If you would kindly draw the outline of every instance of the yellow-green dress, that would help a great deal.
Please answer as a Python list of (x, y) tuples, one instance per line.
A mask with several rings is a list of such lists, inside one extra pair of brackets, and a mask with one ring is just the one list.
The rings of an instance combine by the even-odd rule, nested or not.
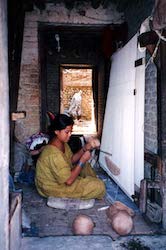
[(65, 153), (61, 152), (58, 148), (52, 145), (47, 145), (42, 152), (39, 157), (37, 162), (36, 171), (35, 181), (36, 187), (40, 195), (47, 197), (53, 196), (54, 197), (78, 198), (85, 199), (98, 198), (98, 199), (102, 198), (105, 194), (105, 186), (102, 180), (96, 177), (96, 175), (88, 162), (82, 170), (80, 174), (74, 182), (70, 186), (65, 183), (71, 174), (71, 170), (73, 167), (71, 160), (72, 152), (70, 148), (66, 142), (65, 144)]

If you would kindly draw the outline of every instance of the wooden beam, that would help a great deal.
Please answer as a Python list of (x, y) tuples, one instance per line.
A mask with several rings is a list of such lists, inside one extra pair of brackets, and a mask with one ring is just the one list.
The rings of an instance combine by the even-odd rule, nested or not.
[(13, 112), (11, 115), (11, 119), (12, 121), (16, 121), (20, 119), (24, 119), (26, 116), (26, 112), (24, 111), (20, 111), (18, 112)]
[(139, 204), (139, 208), (142, 213), (145, 213), (146, 211), (147, 194), (147, 181), (148, 180), (145, 179), (141, 180), (140, 189), (140, 193)]
[(148, 181), (147, 186), (147, 188), (152, 189), (160, 189), (161, 187), (161, 186), (160, 182)]
[(138, 36), (138, 42), (140, 43), (140, 47), (146, 47), (147, 45), (156, 44), (159, 39), (157, 33), (156, 35), (155, 31), (151, 31), (143, 33)]

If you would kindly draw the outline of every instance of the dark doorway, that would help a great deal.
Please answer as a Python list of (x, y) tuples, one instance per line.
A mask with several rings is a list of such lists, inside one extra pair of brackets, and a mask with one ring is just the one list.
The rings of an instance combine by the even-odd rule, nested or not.
[[(80, 131), (79, 125), (75, 130), (76, 133), (91, 133), (93, 134), (101, 132), (106, 95), (105, 91), (108, 79), (107, 75), (109, 66), (109, 62), (104, 56), (102, 48), (102, 37), (104, 26), (97, 26), (93, 27), (87, 26), (48, 26), (41, 24), (39, 27), (39, 43), (40, 53), (41, 75), (41, 129), (46, 131), (46, 112), (50, 111), (54, 113), (64, 112), (68, 105), (62, 99), (61, 87), (62, 89), (61, 81), (63, 73), (69, 71), (70, 68), (79, 70), (82, 68), (84, 71), (91, 70), (91, 88), (89, 101), (86, 105), (87, 107), (91, 106), (91, 115), (84, 115), (84, 120), (91, 121), (90, 127), (89, 125), (84, 126), (84, 130)], [(81, 87), (84, 88), (83, 93), (83, 99), (85, 99), (87, 90), (85, 85)], [(68, 102), (72, 97), (72, 92), (68, 97)], [(73, 95), (80, 90), (75, 88)], [(63, 109), (62, 104), (66, 105)]]

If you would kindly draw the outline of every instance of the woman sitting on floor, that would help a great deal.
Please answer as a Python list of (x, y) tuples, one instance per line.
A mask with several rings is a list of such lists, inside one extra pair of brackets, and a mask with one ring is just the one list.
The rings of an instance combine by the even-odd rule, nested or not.
[(77, 153), (73, 154), (67, 142), (69, 141), (72, 132), (72, 128), (74, 123), (72, 118), (64, 114), (58, 114), (52, 123), (50, 128), (54, 135), (53, 139), (51, 139), (48, 145), (46, 145), (44, 149), (40, 155), (37, 162), (35, 182), (39, 194), (45, 197), (51, 197), (49, 196), (58, 197), (74, 198), (89, 199), (96, 198), (101, 199), (105, 194), (105, 187), (103, 181), (96, 177), (96, 175), (94, 171), (91, 167), (88, 161), (91, 157), (91, 152), (89, 151), (93, 149), (93, 143), (86, 143), (83, 148), (78, 151)]

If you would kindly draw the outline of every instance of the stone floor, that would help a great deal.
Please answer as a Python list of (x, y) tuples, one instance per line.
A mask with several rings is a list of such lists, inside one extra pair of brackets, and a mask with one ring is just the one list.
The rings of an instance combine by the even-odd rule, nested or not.
[(81, 210), (73, 210), (69, 209), (65, 210), (52, 208), (47, 206), (47, 199), (40, 196), (37, 192), (34, 186), (21, 185), (23, 192), (23, 199), (22, 206), (27, 218), (30, 222), (31, 226), (31, 231), (24, 228), (23, 234), (29, 236), (32, 234), (32, 236), (40, 236), (38, 237), (50, 236), (73, 235), (72, 228), (72, 223), (75, 217), (79, 214), (85, 214), (91, 217), (95, 224), (93, 235), (106, 235), (110, 236), (113, 240), (119, 237), (111, 227), (106, 214), (106, 210), (101, 210), (101, 208), (111, 205), (112, 199), (111, 201), (110, 194), (113, 199), (119, 200), (134, 209), (135, 213), (134, 222), (134, 227), (130, 235), (147, 234), (153, 234), (159, 231), (159, 225), (155, 224), (148, 223), (143, 217), (136, 206), (132, 201), (127, 201), (127, 203), (123, 200), (125, 196), (124, 194), (116, 196), (118, 195), (110, 192), (116, 188), (112, 184), (109, 177), (101, 176), (106, 185), (107, 193), (104, 199), (100, 200), (96, 200), (93, 208)]
[(37, 237), (23, 238), (22, 243), (21, 250), (64, 250), (68, 249), (73, 250), (128, 250), (158, 250), (158, 249), (162, 250), (166, 250), (166, 236), (162, 235), (158, 236), (159, 235), (147, 236), (131, 236), (121, 237), (114, 241), (109, 236), (105, 236), (101, 235), (100, 236), (94, 235), (88, 236), (63, 236), (47, 237), (41, 238)]
[(35, 238), (24, 238), (22, 242), (22, 246), (21, 250), (68, 250), (66, 249), (74, 250), (88, 250), (86, 249), (95, 250), (100, 250), (102, 249), (107, 250), (111, 250), (113, 249), (111, 245), (112, 243), (112, 239), (108, 236), (61, 236), (57, 236), (55, 237)]
[[(79, 244), (83, 244), (84, 238), (78, 238), (78, 236), (74, 236), (72, 229), (72, 224), (75, 217), (79, 214), (85, 214), (91, 217), (95, 225), (93, 233), (91, 236), (95, 236), (89, 241), (95, 243), (88, 249), (134, 249), (132, 250), (159, 249), (157, 248), (127, 248), (123, 243), (123, 248), (122, 248), (122, 244), (124, 237), (120, 237), (111, 227), (106, 214), (106, 210), (102, 210), (100, 209), (110, 205), (113, 200), (119, 200), (135, 210), (134, 227), (130, 235), (125, 239), (135, 240), (136, 242), (142, 238), (139, 237), (151, 237), (160, 235), (160, 226), (156, 224), (148, 223), (141, 214), (135, 204), (129, 199), (128, 202), (122, 191), (118, 191), (120, 195), (117, 195), (117, 188), (113, 187), (112, 182), (109, 177), (101, 174), (100, 176), (106, 184), (107, 194), (103, 200), (96, 200), (93, 208), (81, 210), (73, 210), (67, 209), (67, 210), (51, 208), (47, 206), (47, 200), (38, 194), (35, 187), (25, 185), (21, 185), (23, 192), (23, 199), (22, 206), (26, 216), (24, 222), (22, 234), (23, 238), (22, 249), (58, 249), (66, 249), (65, 245), (61, 248), (61, 241), (65, 240), (69, 240), (69, 245), (74, 243), (77, 238)], [(56, 237), (56, 244), (60, 244), (53, 248), (49, 247), (45, 248), (37, 248), (37, 242), (42, 241), (44, 247), (45, 241), (49, 244), (55, 245), (54, 241)], [(86, 249), (88, 248), (76, 248), (73, 246), (68, 249)], [(106, 248), (102, 248), (100, 243), (103, 240), (105, 247)], [(149, 240), (150, 245), (153, 240)], [(29, 248), (24, 247), (27, 244)], [(27, 222), (29, 226), (25, 226)], [(112, 247), (107, 248), (108, 245)], [(135, 237), (130, 239), (129, 237)], [(98, 244), (98, 248), (97, 248), (96, 244)], [(161, 249), (166, 249), (166, 248), (160, 248)], [(166, 240), (166, 235), (164, 239)]]

